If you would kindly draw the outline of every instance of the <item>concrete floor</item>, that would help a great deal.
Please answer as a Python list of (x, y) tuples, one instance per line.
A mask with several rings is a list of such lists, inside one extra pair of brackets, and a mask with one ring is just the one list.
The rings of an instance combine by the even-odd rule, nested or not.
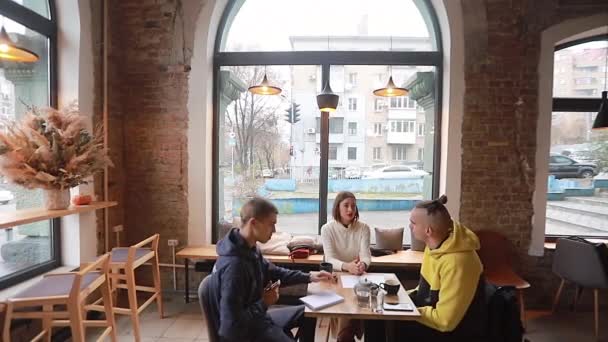
[[(181, 295), (168, 293), (165, 297), (165, 309), (166, 317), (160, 320), (154, 304), (150, 305), (141, 315), (142, 333), (142, 342), (183, 342), (208, 341), (206, 327), (197, 302), (185, 304)], [(567, 342), (608, 341), (608, 326), (605, 313), (600, 312), (600, 339), (595, 339), (593, 332), (593, 312), (575, 312), (563, 311), (552, 315), (545, 313), (532, 313), (528, 315), (532, 317), (528, 322), (526, 337), (530, 342)], [(119, 337), (119, 341), (134, 341), (130, 320), (125, 316), (118, 316), (117, 321)], [(327, 325), (327, 321), (320, 321), (317, 330), (317, 336), (316, 341), (324, 341)], [(98, 335), (92, 328), (87, 335), (87, 341), (95, 341)]]

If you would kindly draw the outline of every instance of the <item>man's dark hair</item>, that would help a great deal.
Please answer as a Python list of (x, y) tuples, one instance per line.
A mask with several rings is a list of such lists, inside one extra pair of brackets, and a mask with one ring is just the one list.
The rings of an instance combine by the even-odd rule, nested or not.
[(278, 214), (278, 210), (274, 204), (267, 200), (262, 198), (256, 197), (246, 202), (241, 208), (240, 213), (241, 223), (245, 224), (252, 218), (259, 220), (266, 218), (272, 214)]
[(444, 225), (449, 228), (453, 227), (452, 226), (452, 220), (450, 215), (447, 209), (444, 204), (447, 203), (447, 195), (443, 195), (438, 198), (434, 200), (420, 201), (422, 202), (417, 203), (415, 207), (421, 209), (425, 209), (428, 216), (432, 217), (434, 221)]
[[(334, 201), (332, 212), (333, 219), (337, 221), (337, 222), (341, 222), (340, 211), (339, 206), (341, 202), (349, 198), (356, 199), (355, 195), (351, 192), (345, 191), (343, 191), (338, 193)], [(357, 221), (359, 218), (359, 213), (358, 208), (359, 207), (355, 206), (355, 214), (353, 219), (353, 223)]]

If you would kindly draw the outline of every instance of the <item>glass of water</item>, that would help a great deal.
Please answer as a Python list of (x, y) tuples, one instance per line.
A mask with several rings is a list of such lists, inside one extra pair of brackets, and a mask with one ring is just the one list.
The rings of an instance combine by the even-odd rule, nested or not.
[(386, 291), (379, 289), (376, 294), (371, 296), (371, 308), (373, 312), (378, 313), (383, 313), (383, 306), (384, 302), (385, 292)]
[(369, 288), (357, 288), (355, 292), (356, 294), (358, 306), (364, 308), (369, 308), (370, 306), (370, 297), (371, 293)]

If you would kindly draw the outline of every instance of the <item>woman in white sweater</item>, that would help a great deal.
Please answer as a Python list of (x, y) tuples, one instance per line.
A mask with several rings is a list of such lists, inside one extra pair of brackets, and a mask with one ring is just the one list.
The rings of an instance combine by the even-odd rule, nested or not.
[[(332, 263), (334, 271), (345, 271), (357, 275), (364, 274), (371, 262), (370, 243), (370, 230), (368, 225), (359, 221), (359, 214), (354, 193), (342, 191), (335, 198), (332, 212), (334, 220), (327, 223), (321, 228), (321, 234), (325, 261)], [(362, 332), (362, 325), (360, 321), (340, 319), (338, 323), (338, 342), (353, 341), (355, 336), (361, 338)]]

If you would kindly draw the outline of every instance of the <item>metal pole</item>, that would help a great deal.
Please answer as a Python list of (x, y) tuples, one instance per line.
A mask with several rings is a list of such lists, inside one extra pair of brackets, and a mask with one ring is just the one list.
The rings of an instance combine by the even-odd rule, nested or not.
[[(327, 208), (328, 186), (328, 159), (329, 137), (329, 112), (321, 112), (320, 133), (320, 162), (319, 185), (319, 214), (318, 221), (319, 219), (318, 231), (320, 235), (321, 226), (327, 222)], [(330, 68), (330, 64), (322, 64), (322, 85), (329, 81)]]

